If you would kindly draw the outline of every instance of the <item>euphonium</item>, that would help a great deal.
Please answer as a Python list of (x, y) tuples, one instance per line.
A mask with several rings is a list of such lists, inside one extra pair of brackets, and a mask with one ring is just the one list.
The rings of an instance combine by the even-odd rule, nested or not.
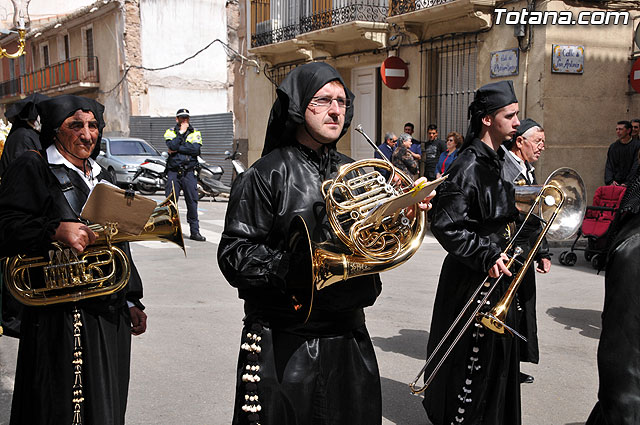
[[(494, 278), (487, 277), (476, 289), (435, 348), (430, 354), (422, 369), (409, 386), (414, 395), (426, 390), (450, 353), (472, 323), (477, 321), (491, 331), (502, 334), (506, 331), (521, 338), (527, 340), (506, 323), (506, 317), (519, 286), (534, 258), (545, 236), (555, 240), (563, 240), (569, 238), (579, 230), (586, 207), (586, 192), (582, 179), (573, 169), (561, 168), (553, 172), (542, 186), (516, 186), (516, 204), (521, 212), (528, 211), (523, 223), (512, 238), (504, 251), (509, 258), (506, 264), (507, 269), (519, 261), (515, 260), (522, 254), (522, 249), (516, 245), (516, 239), (529, 220), (535, 218), (542, 224), (542, 229), (518, 271), (513, 273), (513, 279), (499, 302), (490, 311), (481, 311), (504, 275)], [(424, 385), (417, 387), (418, 380), (424, 375)], [(485, 294), (482, 298), (478, 295), (483, 288)], [(428, 367), (435, 363), (434, 368)], [(429, 368), (430, 374), (425, 374)]]
[[(365, 159), (341, 166), (335, 178), (324, 182), (322, 188), (328, 219), (332, 229), (344, 246), (338, 246), (311, 241), (305, 222), (301, 217), (296, 217), (290, 227), (288, 251), (308, 253), (305, 260), (297, 266), (295, 274), (303, 284), (302, 293), (293, 296), (294, 308), (305, 312), (307, 320), (312, 308), (314, 293), (337, 282), (358, 276), (372, 274), (391, 269), (405, 262), (415, 254), (422, 243), (426, 228), (426, 212), (416, 207), (414, 217), (409, 217), (405, 210), (393, 211), (373, 222), (366, 219), (373, 210), (391, 201), (413, 187), (413, 180), (385, 160)], [(373, 147), (377, 148), (359, 126), (355, 129), (362, 134)], [(386, 169), (391, 173), (386, 180), (377, 169)]]
[(131, 271), (129, 260), (124, 251), (115, 245), (116, 243), (148, 240), (171, 241), (185, 250), (178, 211), (175, 201), (173, 193), (154, 209), (141, 234), (137, 235), (119, 233), (115, 222), (104, 225), (94, 224), (88, 226), (99, 235), (95, 242), (89, 246), (81, 253), (76, 254), (73, 250), (55, 242), (46, 257), (31, 257), (20, 255), (6, 259), (4, 276), (7, 287), (13, 296), (21, 303), (31, 306), (38, 306), (77, 301), (93, 297), (112, 294), (123, 288), (128, 282)]

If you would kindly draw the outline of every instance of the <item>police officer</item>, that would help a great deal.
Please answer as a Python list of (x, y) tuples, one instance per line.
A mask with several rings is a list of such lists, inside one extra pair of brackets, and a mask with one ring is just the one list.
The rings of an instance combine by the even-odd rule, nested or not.
[(197, 241), (206, 241), (205, 237), (200, 234), (197, 207), (198, 196), (197, 191), (197, 181), (193, 170), (198, 164), (197, 158), (200, 154), (202, 142), (201, 133), (189, 124), (190, 116), (189, 111), (183, 108), (178, 110), (176, 114), (176, 126), (172, 129), (167, 129), (164, 135), (168, 149), (169, 157), (167, 163), (167, 169), (168, 179), (165, 193), (168, 197), (173, 186), (177, 195), (183, 190), (187, 207), (187, 218), (190, 228), (190, 239)]

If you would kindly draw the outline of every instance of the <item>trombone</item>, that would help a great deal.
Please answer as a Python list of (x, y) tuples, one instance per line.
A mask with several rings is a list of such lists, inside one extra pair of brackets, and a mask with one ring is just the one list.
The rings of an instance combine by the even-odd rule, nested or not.
[[(480, 312), (504, 275), (494, 278), (487, 276), (474, 292), (433, 351), (416, 377), (409, 385), (413, 394), (420, 394), (426, 390), (453, 349), (473, 322), (477, 321), (490, 330), (500, 334), (507, 332), (526, 341), (524, 337), (506, 323), (506, 316), (519, 286), (532, 262), (544, 238), (547, 234), (557, 240), (570, 238), (579, 228), (586, 208), (585, 201), (586, 195), (583, 181), (573, 169), (561, 168), (552, 173), (543, 186), (516, 186), (516, 199), (518, 206), (531, 204), (523, 223), (512, 238), (504, 251), (509, 258), (505, 267), (510, 268), (514, 262), (521, 264), (506, 292), (498, 303), (488, 312)], [(539, 220), (544, 226), (523, 263), (517, 260), (523, 250), (514, 243), (531, 217)], [(458, 333), (440, 358), (428, 377), (424, 377), (424, 386), (418, 387), (417, 382), (426, 372), (445, 346), (445, 343), (465, 316), (483, 288), (487, 289), (486, 293), (471, 312)]]

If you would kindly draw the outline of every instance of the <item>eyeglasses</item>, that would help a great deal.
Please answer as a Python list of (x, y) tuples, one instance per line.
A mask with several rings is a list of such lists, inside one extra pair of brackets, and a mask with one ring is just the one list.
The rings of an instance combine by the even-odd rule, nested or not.
[(535, 142), (529, 139), (525, 138), (522, 139), (529, 141), (532, 144), (538, 148), (542, 148), (544, 146), (545, 142), (544, 140), (538, 141), (540, 142)]
[(339, 108), (344, 110), (351, 106), (351, 99), (345, 98), (334, 98), (321, 96), (319, 97), (313, 97), (308, 105), (320, 108), (329, 108), (334, 100), (337, 102)]

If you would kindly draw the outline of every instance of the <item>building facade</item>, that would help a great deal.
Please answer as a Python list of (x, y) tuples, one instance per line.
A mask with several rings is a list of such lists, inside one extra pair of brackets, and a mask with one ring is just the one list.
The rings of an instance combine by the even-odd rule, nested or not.
[[(175, 0), (101, 0), (96, 2), (76, 4), (86, 6), (70, 11), (61, 6), (58, 10), (50, 4), (34, 2), (29, 9), (32, 20), (31, 29), (28, 34), (26, 55), (14, 60), (4, 59), (0, 60), (0, 105), (5, 106), (36, 91), (52, 96), (60, 94), (76, 94), (94, 98), (105, 105), (106, 134), (129, 135), (130, 116), (173, 116), (178, 108), (188, 107), (193, 115), (202, 115), (228, 113), (233, 109), (233, 91), (228, 78), (230, 61), (224, 46), (228, 42), (227, 5), (223, 0), (197, 0), (187, 3)], [(15, 49), (15, 35), (9, 35), (0, 41), (9, 52)]]
[[(247, 0), (244, 15), (251, 47), (249, 51), (264, 67), (264, 72), (247, 76), (248, 91), (251, 95), (247, 102), (249, 163), (255, 161), (261, 153), (269, 110), (266, 105), (275, 99), (275, 87), (289, 70), (302, 63), (315, 60), (327, 61), (338, 69), (356, 96), (353, 125), (361, 124), (370, 137), (379, 142), (386, 131), (402, 132), (405, 121), (416, 124), (416, 138), (425, 141), (428, 124), (437, 124), (442, 139), (451, 131), (466, 132), (468, 107), (475, 89), (489, 82), (509, 79), (514, 80), (521, 116), (537, 120), (546, 130), (546, 149), (536, 166), (539, 179), (543, 179), (558, 167), (573, 167), (586, 182), (589, 202), (596, 188), (602, 185), (607, 148), (616, 138), (614, 129), (618, 120), (640, 117), (640, 94), (631, 89), (629, 75), (633, 61), (640, 57), (640, 49), (633, 41), (640, 14), (631, 1), (609, 1), (607, 9), (578, 7), (587, 2), (571, 1), (424, 0)], [(402, 89), (390, 89), (381, 82), (380, 67), (388, 56), (398, 56), (407, 64), (408, 78)], [(360, 135), (351, 130), (339, 143), (339, 149), (357, 159), (372, 156), (372, 150)]]

